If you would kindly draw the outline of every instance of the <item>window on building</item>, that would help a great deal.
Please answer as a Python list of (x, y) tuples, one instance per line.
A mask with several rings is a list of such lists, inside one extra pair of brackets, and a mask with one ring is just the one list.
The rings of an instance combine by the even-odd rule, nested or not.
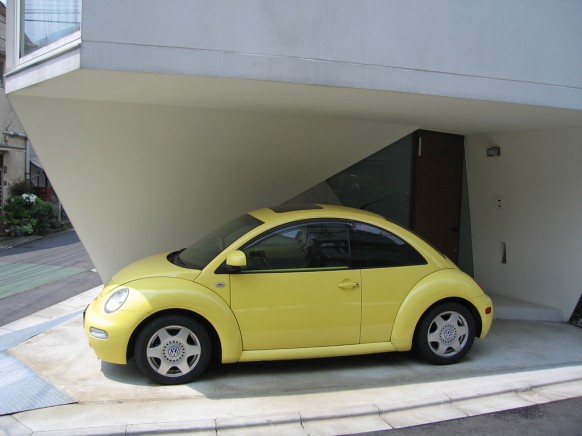
[(81, 0), (21, 0), (21, 56), (25, 56), (37, 50), (80, 30), (81, 14)]

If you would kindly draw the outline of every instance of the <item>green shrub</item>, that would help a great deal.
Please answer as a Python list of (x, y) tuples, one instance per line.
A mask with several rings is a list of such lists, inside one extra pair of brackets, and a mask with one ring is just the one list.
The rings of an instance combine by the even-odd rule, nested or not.
[(13, 183), (10, 187), (9, 190), (9, 195), (13, 197), (17, 197), (22, 195), (23, 194), (27, 194), (31, 192), (32, 192), (32, 190), (31, 183), (27, 181), (23, 180), (22, 181)]
[(16, 232), (23, 235), (31, 235), (34, 231), (33, 225), (29, 223), (30, 224), (25, 224), (16, 226)]
[(44, 233), (49, 229), (49, 225), (54, 213), (53, 205), (40, 199), (36, 195), (28, 193), (25, 193), (9, 198), (6, 203), (4, 209), (4, 213), (8, 224), (13, 226), (18, 230), (22, 231), (22, 233), (29, 234), (33, 233), (38, 234)]
[(19, 224), (22, 220), (26, 220), (30, 219), (31, 215), (32, 204), (20, 195), (9, 198), (6, 202), (4, 209), (5, 216), (9, 223), (14, 224)]
[(49, 225), (54, 216), (54, 207), (52, 203), (46, 202), (37, 197), (36, 200), (32, 206), (31, 215), (31, 222), (35, 222), (34, 227), (34, 233), (46, 233), (49, 229)]

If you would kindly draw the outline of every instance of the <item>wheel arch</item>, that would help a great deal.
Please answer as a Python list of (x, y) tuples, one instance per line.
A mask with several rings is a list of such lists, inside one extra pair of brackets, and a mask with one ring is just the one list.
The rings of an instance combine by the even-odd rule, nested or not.
[(135, 343), (139, 334), (147, 324), (160, 317), (175, 314), (182, 314), (197, 320), (207, 329), (215, 349), (220, 351), (220, 362), (227, 363), (237, 362), (242, 352), (242, 339), (238, 323), (230, 308), (221, 297), (207, 288), (194, 283), (174, 278), (157, 278), (132, 283), (132, 287), (140, 297), (134, 299), (133, 304), (128, 310), (141, 310), (149, 314), (132, 330), (125, 353), (128, 359), (135, 350)]
[(465, 299), (457, 297), (450, 297), (437, 301), (426, 309), (422, 314), (418, 320), (415, 327), (413, 335), (413, 345), (417, 335), (418, 329), (421, 321), (426, 315), (430, 311), (435, 307), (442, 304), (452, 303), (456, 303), (461, 305), (465, 307), (471, 314), (473, 318), (475, 325), (475, 336), (478, 337), (481, 335), (482, 327), (482, 321), (478, 311), (476, 307), (469, 301)]
[(391, 336), (391, 342), (398, 351), (411, 351), (418, 326), (425, 314), (437, 305), (449, 302), (453, 302), (461, 304), (469, 310), (475, 321), (475, 334), (480, 338), (483, 327), (483, 322), (477, 307), (471, 303), (472, 299), (483, 294), (482, 290), (469, 276), (457, 269), (448, 269), (435, 272), (424, 278), (412, 289), (403, 302), (397, 314)]
[(212, 350), (211, 363), (220, 363), (222, 360), (222, 343), (219, 335), (213, 324), (200, 314), (190, 310), (178, 308), (172, 308), (159, 311), (142, 320), (140, 324), (135, 328), (130, 337), (126, 351), (126, 358), (128, 360), (134, 356), (136, 342), (142, 330), (151, 322), (166, 316), (177, 316), (182, 315), (194, 319), (204, 326), (210, 337), (212, 344)]

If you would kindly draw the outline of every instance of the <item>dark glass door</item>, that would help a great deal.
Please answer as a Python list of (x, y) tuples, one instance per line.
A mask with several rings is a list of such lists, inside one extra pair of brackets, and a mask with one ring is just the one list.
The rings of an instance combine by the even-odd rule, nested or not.
[(411, 213), (410, 228), (423, 237), (454, 262), (458, 262), (462, 177), (464, 153), (464, 136), (447, 134), (419, 130), (416, 134), (416, 150), (414, 156)]

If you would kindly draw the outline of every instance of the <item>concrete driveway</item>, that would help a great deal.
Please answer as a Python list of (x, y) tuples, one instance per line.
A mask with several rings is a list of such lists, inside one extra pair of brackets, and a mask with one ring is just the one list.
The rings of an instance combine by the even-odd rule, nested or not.
[(488, 338), (476, 341), (465, 361), (451, 366), (434, 366), (421, 361), (412, 353), (392, 353), (355, 357), (223, 365), (213, 368), (198, 382), (180, 386), (161, 386), (152, 384), (138, 372), (133, 362), (125, 366), (103, 363), (96, 358), (85, 339), (80, 311), (101, 289), (96, 288), (32, 316), (3, 327), (0, 343), (16, 335), (25, 338), (27, 329), (36, 335), (34, 325), (46, 323), (47, 330), (9, 348), (8, 353), (61, 393), (64, 400), (52, 407), (35, 410), (32, 398), (29, 411), (15, 410), (0, 419), (0, 429), (4, 425), (27, 434), (70, 431), (74, 434), (82, 434), (90, 428), (116, 433), (150, 431), (204, 430), (212, 434), (252, 429), (254, 435), (260, 429), (284, 429), (285, 434), (331, 434), (370, 431), (453, 418), (582, 395), (582, 329), (564, 323), (496, 320)]

